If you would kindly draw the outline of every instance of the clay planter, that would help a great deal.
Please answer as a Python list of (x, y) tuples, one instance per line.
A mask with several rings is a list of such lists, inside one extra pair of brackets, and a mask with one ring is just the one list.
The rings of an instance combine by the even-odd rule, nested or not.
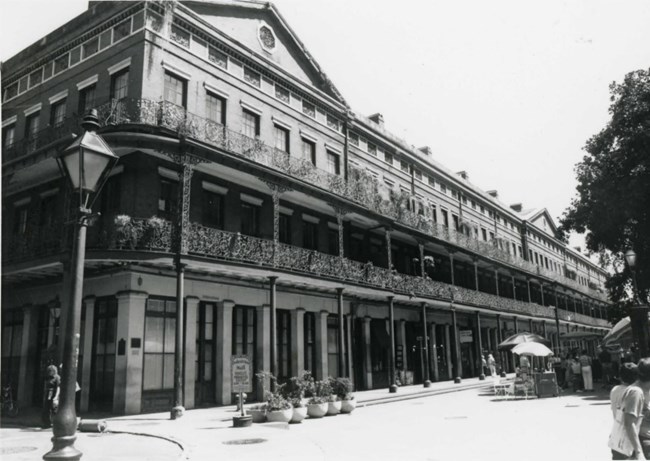
[(341, 403), (341, 413), (351, 413), (356, 407), (356, 401), (355, 399), (352, 399), (348, 400), (343, 400)]
[(293, 413), (293, 409), (289, 409), (285, 410), (271, 411), (267, 411), (266, 418), (267, 416), (267, 422), (277, 422), (288, 423), (292, 418)]
[(247, 412), (251, 417), (252, 415), (252, 422), (255, 423), (262, 423), (266, 421), (266, 410), (260, 409), (248, 409)]
[(294, 407), (293, 410), (292, 417), (290, 421), (290, 423), (299, 423), (306, 418), (307, 414), (307, 410), (308, 410), (306, 406), (302, 406), (304, 407)]
[(308, 415), (312, 418), (320, 418), (324, 416), (327, 414), (328, 408), (328, 403), (323, 403), (321, 404), (308, 404), (307, 408), (308, 410)]
[(332, 402), (328, 402), (328, 406), (327, 415), (330, 416), (336, 415), (340, 413), (341, 412), (342, 402), (340, 401), (336, 401)]

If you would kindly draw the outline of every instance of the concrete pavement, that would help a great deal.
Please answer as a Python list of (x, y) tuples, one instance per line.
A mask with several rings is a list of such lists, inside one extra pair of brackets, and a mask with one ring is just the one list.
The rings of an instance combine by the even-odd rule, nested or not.
[[(420, 385), (400, 387), (396, 394), (389, 394), (386, 389), (356, 392), (357, 408), (353, 414), (302, 422), (301, 426), (271, 423), (255, 424), (250, 428), (232, 429), (232, 417), (237, 414), (234, 406), (219, 407), (189, 410), (180, 420), (170, 421), (168, 412), (107, 418), (109, 432), (103, 434), (78, 433), (77, 447), (84, 453), (84, 458), (93, 460), (136, 459), (176, 460), (181, 459), (212, 459), (217, 455), (222, 459), (253, 459), (262, 454), (267, 460), (281, 454), (282, 458), (312, 459), (363, 459), (354, 438), (348, 441), (350, 452), (336, 452), (346, 434), (338, 436), (334, 447), (326, 441), (328, 432), (345, 427), (358, 434), (370, 437), (371, 445), (373, 434), (366, 434), (373, 425), (372, 414), (387, 414), (390, 421), (392, 408), (397, 411), (397, 406), (387, 405), (378, 412), (371, 407), (382, 403), (399, 402), (417, 408), (426, 402), (409, 400), (476, 389), (470, 394), (462, 393), (462, 401), (476, 397), (478, 405), (494, 405), (494, 409), (504, 404), (494, 401), (491, 395), (492, 380), (465, 379), (460, 385), (449, 382), (433, 383), (429, 389)], [(0, 435), (3, 458), (10, 460), (37, 459), (50, 448), (51, 431), (18, 426), (14, 427), (4, 419)], [(530, 400), (519, 407), (517, 400), (512, 407), (514, 411), (533, 407)], [(456, 398), (426, 399), (426, 401), (451, 402)], [(24, 416), (13, 423), (29, 423)], [(554, 405), (567, 404), (566, 398), (563, 402), (550, 402)], [(541, 405), (549, 398), (536, 403)], [(370, 420), (361, 424), (367, 416)], [(30, 451), (19, 452), (29, 447)], [(417, 427), (410, 432), (417, 432)]]

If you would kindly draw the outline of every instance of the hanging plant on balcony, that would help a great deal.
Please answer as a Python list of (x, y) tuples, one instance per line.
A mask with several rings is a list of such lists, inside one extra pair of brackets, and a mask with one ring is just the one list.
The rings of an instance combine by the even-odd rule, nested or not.
[(132, 250), (136, 248), (138, 240), (139, 240), (140, 232), (139, 226), (136, 226), (131, 217), (127, 215), (117, 215), (114, 219), (114, 246), (119, 249), (127, 248)]
[(162, 243), (164, 234), (167, 229), (167, 223), (164, 219), (154, 216), (147, 219), (143, 239), (143, 245), (148, 249), (159, 249), (163, 246)]

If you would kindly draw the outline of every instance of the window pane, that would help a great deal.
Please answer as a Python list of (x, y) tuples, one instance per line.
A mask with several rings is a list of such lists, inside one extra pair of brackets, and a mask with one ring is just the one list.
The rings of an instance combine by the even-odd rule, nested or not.
[(164, 352), (163, 351), (164, 319), (160, 317), (147, 316), (145, 322), (145, 340), (144, 349), (145, 353), (153, 352), (158, 353)]
[(174, 388), (174, 354), (164, 354), (164, 371), (162, 387), (164, 389), (170, 389)]
[(185, 107), (185, 101), (184, 92), (185, 82), (182, 80), (168, 73), (165, 73), (164, 82), (164, 100), (176, 105)]
[(145, 352), (144, 359), (143, 388), (145, 390), (161, 389), (163, 381), (162, 382), (163, 354), (146, 354)]

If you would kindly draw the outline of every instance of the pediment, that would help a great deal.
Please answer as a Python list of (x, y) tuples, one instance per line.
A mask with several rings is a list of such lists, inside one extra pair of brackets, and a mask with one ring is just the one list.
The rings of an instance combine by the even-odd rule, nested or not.
[(532, 216), (529, 220), (530, 223), (543, 232), (551, 237), (555, 237), (557, 230), (557, 226), (554, 221), (547, 209), (544, 208)]
[(345, 103), (340, 94), (273, 5), (267, 2), (207, 1), (187, 1), (182, 3), (191, 10), (203, 20), (236, 42), (251, 50), (258, 55), (274, 63), (296, 78), (328, 94), (341, 103)]

